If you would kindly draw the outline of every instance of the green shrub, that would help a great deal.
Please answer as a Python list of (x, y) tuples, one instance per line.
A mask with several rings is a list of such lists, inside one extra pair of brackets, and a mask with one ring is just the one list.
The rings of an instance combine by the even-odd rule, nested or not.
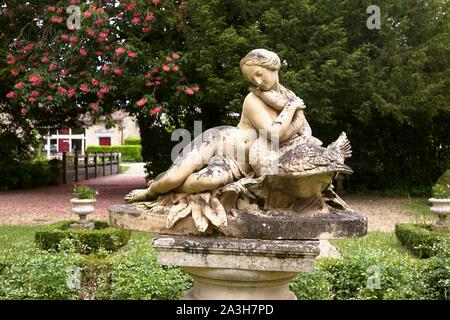
[(450, 237), (444, 233), (433, 231), (432, 232), (431, 225), (425, 224), (396, 224), (395, 229), (395, 233), (399, 241), (406, 247), (415, 255), (420, 258), (427, 258), (434, 255), (433, 248), (437, 243), (441, 241), (443, 237)]
[(76, 221), (63, 221), (52, 225), (48, 231), (40, 231), (35, 233), (35, 242), (38, 247), (44, 250), (51, 250), (58, 251), (62, 249), (72, 248), (73, 251), (85, 254), (89, 254), (99, 252), (100, 250), (104, 250), (112, 252), (117, 250), (128, 242), (130, 238), (131, 232), (128, 230), (108, 227), (107, 222), (95, 221), (95, 230), (68, 229), (70, 225)]
[(141, 151), (142, 147), (139, 145), (125, 145), (123, 146), (88, 146), (86, 150), (87, 153), (99, 153), (106, 152), (104, 153), (117, 152), (121, 152), (121, 160), (125, 162), (142, 162)]
[(427, 285), (425, 275), (423, 271), (426, 265), (420, 260), (415, 260), (405, 254), (399, 254), (396, 250), (367, 248), (357, 243), (353, 243), (348, 246), (353, 246), (351, 255), (346, 256), (342, 259), (320, 259), (318, 263), (321, 269), (328, 274), (327, 278), (330, 283), (334, 298), (339, 300), (358, 299), (428, 299), (434, 296)]
[(139, 138), (127, 138), (126, 140), (125, 138), (124, 145), (141, 145), (141, 139)]
[(51, 174), (47, 160), (38, 158), (32, 161), (20, 162), (15, 161), (7, 162), (2, 162), (0, 158), (0, 190), (17, 189), (31, 188), (40, 186), (49, 185), (51, 181)]
[(432, 288), (435, 295), (434, 299), (446, 300), (450, 300), (450, 237), (444, 237), (433, 246), (433, 251), (436, 254), (430, 258), (427, 266), (424, 271), (427, 284), (429, 288)]
[(312, 272), (303, 272), (298, 275), (290, 284), (290, 289), (296, 296), (300, 300), (328, 300), (332, 299), (334, 295), (333, 295), (331, 283), (328, 280), (328, 273), (321, 270), (320, 266), (316, 266), (315, 270)]
[(181, 269), (174, 267), (160, 266), (156, 260), (156, 253), (151, 247), (149, 241), (130, 241), (127, 251), (115, 256), (111, 260), (111, 271), (110, 275), (111, 287), (110, 299), (129, 299), (136, 300), (147, 299), (166, 300), (181, 299), (184, 295), (186, 291), (192, 284), (192, 280)]
[(76, 286), (77, 278), (73, 271), (82, 269), (82, 258), (79, 254), (64, 253), (54, 254), (43, 251), (39, 251), (33, 247), (29, 246), (21, 251), (9, 252), (0, 252), (0, 259), (2, 267), (0, 273), (0, 300), (46, 299), (57, 300), (73, 300), (79, 298), (79, 287)]

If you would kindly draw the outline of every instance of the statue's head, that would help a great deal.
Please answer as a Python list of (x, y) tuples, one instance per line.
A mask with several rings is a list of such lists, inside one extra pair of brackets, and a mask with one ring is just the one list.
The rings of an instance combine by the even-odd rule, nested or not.
[(254, 49), (247, 54), (240, 62), (240, 68), (246, 80), (247, 80), (260, 89), (266, 91), (274, 89), (278, 84), (278, 71), (281, 65), (281, 61), (277, 54), (265, 49)]

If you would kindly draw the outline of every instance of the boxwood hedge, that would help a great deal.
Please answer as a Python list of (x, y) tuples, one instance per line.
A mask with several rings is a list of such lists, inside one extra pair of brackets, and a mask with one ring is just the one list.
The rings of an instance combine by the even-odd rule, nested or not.
[(126, 244), (130, 240), (131, 232), (127, 230), (109, 227), (107, 223), (102, 221), (94, 221), (95, 230), (69, 229), (69, 226), (76, 221), (61, 221), (50, 226), (50, 230), (44, 231), (36, 232), (35, 237), (35, 242), (38, 247), (44, 250), (50, 250), (59, 251), (63, 242), (67, 239), (69, 240), (74, 248), (74, 251), (84, 254), (89, 254), (97, 252), (102, 249), (109, 251), (115, 251)]
[(445, 233), (434, 231), (431, 229), (431, 225), (427, 224), (396, 224), (395, 228), (395, 232), (397, 239), (415, 255), (420, 258), (428, 258), (434, 255), (433, 248), (436, 245), (441, 242), (444, 237), (450, 237), (450, 235)]

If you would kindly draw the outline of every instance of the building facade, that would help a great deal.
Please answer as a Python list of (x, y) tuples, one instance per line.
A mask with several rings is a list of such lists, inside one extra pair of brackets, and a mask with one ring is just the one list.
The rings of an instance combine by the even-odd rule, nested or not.
[(84, 154), (87, 146), (118, 146), (124, 144), (125, 139), (130, 138), (136, 138), (140, 136), (139, 129), (136, 121), (133, 117), (128, 116), (121, 118), (113, 128), (106, 128), (106, 122), (100, 122), (87, 127), (88, 128), (63, 128), (50, 132), (48, 136), (43, 138), (42, 141), (44, 147), (42, 151), (46, 152), (48, 158), (50, 157), (62, 154), (62, 152)]

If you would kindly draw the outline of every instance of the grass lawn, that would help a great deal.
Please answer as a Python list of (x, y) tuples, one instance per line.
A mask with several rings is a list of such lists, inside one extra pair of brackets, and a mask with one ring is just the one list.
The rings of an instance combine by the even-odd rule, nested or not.
[(343, 255), (351, 255), (353, 247), (349, 244), (357, 243), (369, 249), (392, 249), (397, 251), (402, 254), (410, 255), (409, 251), (400, 243), (393, 232), (371, 231), (365, 236), (361, 238), (354, 239), (332, 240), (331, 243), (337, 247)]

